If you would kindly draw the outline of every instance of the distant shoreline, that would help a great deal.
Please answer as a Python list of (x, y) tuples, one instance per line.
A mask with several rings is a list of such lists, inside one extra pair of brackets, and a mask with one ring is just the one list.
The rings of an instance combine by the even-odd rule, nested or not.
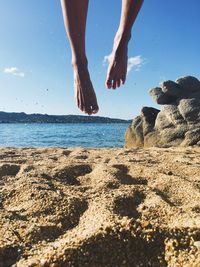
[(105, 117), (95, 116), (73, 115), (58, 115), (38, 114), (27, 114), (23, 112), (19, 113), (13, 112), (6, 112), (0, 111), (0, 123), (42, 123), (59, 123), (57, 124), (66, 123), (117, 123), (131, 123), (132, 120), (128, 120)]

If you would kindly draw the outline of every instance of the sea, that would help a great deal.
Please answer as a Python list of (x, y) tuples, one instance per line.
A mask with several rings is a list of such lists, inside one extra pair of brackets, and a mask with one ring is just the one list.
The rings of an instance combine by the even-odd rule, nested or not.
[(25, 124), (21, 123), (0, 123), (0, 147), (64, 147), (62, 148), (71, 147), (103, 148), (124, 147), (124, 139), (125, 131), (130, 124), (126, 123), (69, 123), (27, 123)]

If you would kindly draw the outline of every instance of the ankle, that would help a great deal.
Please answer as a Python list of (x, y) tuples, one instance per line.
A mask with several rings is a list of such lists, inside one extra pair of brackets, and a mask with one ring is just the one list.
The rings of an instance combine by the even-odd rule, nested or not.
[(87, 56), (82, 56), (84, 57), (77, 57), (79, 58), (75, 57), (72, 57), (72, 61), (71, 61), (73, 68), (83, 67), (87, 67), (88, 65), (88, 61), (86, 57)]
[(118, 32), (116, 34), (114, 39), (115, 43), (122, 44), (126, 45), (127, 47), (129, 40), (130, 42), (131, 36), (131, 32), (122, 31), (118, 30)]
[(122, 54), (127, 53), (128, 49), (128, 42), (130, 39), (130, 37), (125, 39), (124, 40), (121, 36), (117, 35), (116, 36), (114, 40), (114, 43), (112, 53), (115, 57), (119, 57), (117, 56), (121, 57)]

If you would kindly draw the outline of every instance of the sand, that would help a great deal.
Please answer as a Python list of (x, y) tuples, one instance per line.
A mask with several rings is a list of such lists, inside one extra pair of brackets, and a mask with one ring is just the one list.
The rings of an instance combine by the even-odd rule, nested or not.
[(142, 266), (200, 266), (200, 148), (177, 148), (161, 149), (157, 148), (124, 150), (120, 149), (64, 149), (60, 148), (38, 149), (25, 148), (21, 149), (7, 148), (0, 148), (0, 266), (45, 266), (78, 266), (103, 267), (129, 266), (133, 267)]

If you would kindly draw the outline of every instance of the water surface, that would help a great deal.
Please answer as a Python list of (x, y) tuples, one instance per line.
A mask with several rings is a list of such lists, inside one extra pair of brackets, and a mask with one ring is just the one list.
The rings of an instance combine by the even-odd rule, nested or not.
[(41, 124), (37, 123), (23, 124), (18, 123), (14, 124), (1, 123), (0, 126), (0, 147), (95, 147), (123, 147), (124, 143), (124, 137), (125, 131), (129, 124), (123, 123), (111, 123), (107, 124), (103, 123), (91, 123), (85, 124), (81, 123), (73, 124), (63, 124), (47, 123)]

